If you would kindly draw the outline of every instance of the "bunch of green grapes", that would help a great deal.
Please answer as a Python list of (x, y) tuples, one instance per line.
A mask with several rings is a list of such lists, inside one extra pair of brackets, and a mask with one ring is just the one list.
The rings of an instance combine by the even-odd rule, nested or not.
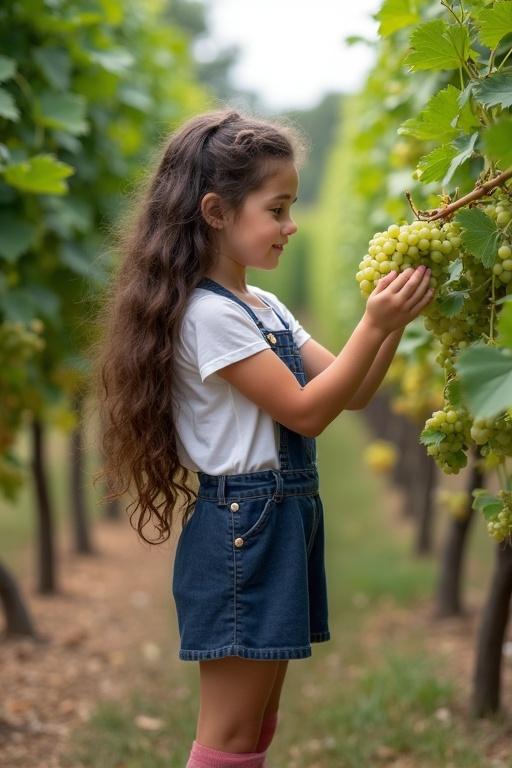
[(480, 450), (481, 455), (485, 457), (491, 454), (498, 457), (512, 456), (512, 418), (508, 412), (506, 412), (495, 418), (475, 420), (471, 428), (471, 437), (476, 444), (481, 447)]
[(500, 542), (506, 538), (512, 536), (512, 491), (507, 491), (502, 489), (498, 491), (497, 495), (503, 504), (500, 509), (487, 519), (487, 528), (489, 535), (497, 541)]
[(421, 434), (422, 442), (429, 438), (433, 432), (440, 436), (433, 442), (427, 442), (427, 454), (433, 457), (436, 463), (445, 474), (457, 474), (467, 463), (467, 450), (471, 442), (471, 419), (467, 410), (463, 407), (455, 408), (447, 402), (443, 409), (435, 411), (425, 423), (425, 427)]
[(382, 276), (394, 270), (400, 272), (410, 267), (416, 267), (423, 264), (431, 269), (430, 286), (435, 288), (443, 279), (447, 273), (448, 263), (458, 256), (461, 243), (460, 230), (456, 224), (449, 222), (440, 226), (437, 222), (415, 221), (413, 223), (400, 225), (392, 224), (383, 232), (377, 232), (369, 241), (368, 252), (359, 264), (359, 270), (356, 275), (362, 294), (368, 297)]

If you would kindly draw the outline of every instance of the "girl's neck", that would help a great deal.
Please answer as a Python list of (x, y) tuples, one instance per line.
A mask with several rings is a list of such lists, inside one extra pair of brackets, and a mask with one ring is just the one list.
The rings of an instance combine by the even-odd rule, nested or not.
[(237, 274), (231, 274), (226, 271), (217, 269), (215, 270), (210, 270), (205, 276), (217, 282), (229, 290), (235, 293), (245, 295), (250, 295), (246, 281), (245, 270), (243, 275)]

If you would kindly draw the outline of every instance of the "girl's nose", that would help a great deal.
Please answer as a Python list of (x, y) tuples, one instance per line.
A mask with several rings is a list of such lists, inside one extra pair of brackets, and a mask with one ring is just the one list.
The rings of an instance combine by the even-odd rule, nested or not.
[(285, 227), (284, 230), (288, 235), (292, 235), (296, 232), (298, 228), (294, 220), (292, 219), (291, 218)]

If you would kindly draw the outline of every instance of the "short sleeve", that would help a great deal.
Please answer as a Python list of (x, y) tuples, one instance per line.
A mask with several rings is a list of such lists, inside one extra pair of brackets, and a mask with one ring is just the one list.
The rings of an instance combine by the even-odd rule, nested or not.
[(233, 301), (217, 296), (208, 296), (197, 301), (191, 306), (185, 316), (182, 328), (182, 342), (196, 363), (202, 381), (215, 372), (228, 365), (270, 348), (253, 320), (245, 310)]
[(286, 321), (288, 323), (296, 344), (299, 349), (311, 336), (303, 327), (284, 303), (280, 301), (274, 293), (262, 289), (254, 286), (277, 310)]

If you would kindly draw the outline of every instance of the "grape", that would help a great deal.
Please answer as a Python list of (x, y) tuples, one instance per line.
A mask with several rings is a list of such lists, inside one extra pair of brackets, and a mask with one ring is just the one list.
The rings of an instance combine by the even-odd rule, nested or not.
[(471, 511), (471, 500), (469, 494), (465, 491), (451, 491), (445, 488), (440, 488), (437, 492), (437, 500), (442, 507), (443, 507), (454, 517), (461, 520), (466, 519)]
[(375, 440), (367, 446), (364, 452), (363, 457), (368, 466), (376, 472), (387, 472), (393, 468), (398, 458), (396, 448), (391, 442), (383, 440)]
[(447, 402), (442, 410), (435, 411), (425, 423), (425, 427), (421, 434), (422, 442), (433, 437), (433, 433), (437, 433), (438, 439), (434, 442), (427, 443), (427, 454), (432, 456), (442, 471), (447, 474), (457, 474), (467, 463), (467, 457), (466, 452), (471, 442), (470, 430), (471, 426), (471, 419), (466, 409), (462, 407), (456, 408)]
[(475, 420), (471, 428), (471, 438), (477, 445), (481, 446), (480, 453), (484, 457), (491, 453), (496, 457), (512, 456), (512, 419), (507, 412), (495, 418)]
[[(437, 282), (436, 277), (442, 277), (447, 274), (447, 264), (457, 256), (461, 240), (459, 227), (453, 223), (446, 223), (440, 226), (437, 222), (416, 221), (410, 224), (397, 225), (392, 223), (385, 233), (377, 232), (370, 240), (367, 254), (362, 257), (356, 277), (363, 295), (368, 297), (382, 276), (394, 270), (398, 273), (409, 267), (416, 267), (423, 264), (431, 268), (431, 286), (435, 286)], [(372, 266), (372, 260), (380, 263), (380, 269), (371, 274), (366, 270)]]
[(487, 528), (489, 535), (497, 541), (500, 542), (506, 538), (512, 536), (512, 491), (507, 491), (502, 489), (496, 494), (502, 503), (501, 508), (496, 511), (491, 517), (487, 519)]

